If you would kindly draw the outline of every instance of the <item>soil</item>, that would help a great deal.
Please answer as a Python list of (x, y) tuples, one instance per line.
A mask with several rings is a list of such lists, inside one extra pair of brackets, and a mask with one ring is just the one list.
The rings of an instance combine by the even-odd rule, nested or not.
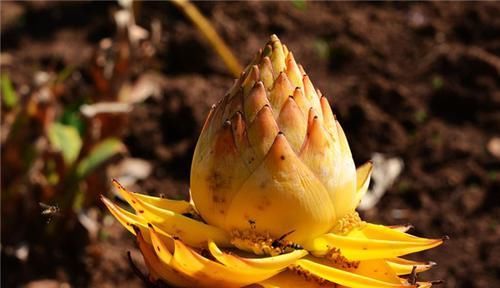
[[(414, 256), (415, 259), (430, 259), (438, 263), (437, 267), (420, 275), (424, 279), (444, 279), (443, 287), (500, 287), (500, 157), (492, 147), (500, 133), (500, 3), (339, 3), (294, 1), (290, 2), (196, 2), (243, 64), (247, 63), (273, 32), (277, 34), (307, 71), (314, 84), (327, 96), (348, 137), (356, 164), (363, 164), (375, 152), (402, 159), (405, 165), (402, 174), (374, 208), (361, 213), (365, 220), (389, 225), (412, 223), (416, 235), (434, 237), (447, 235), (451, 238), (441, 247)], [(144, 3), (137, 14), (138, 24), (149, 29), (152, 19), (160, 19), (166, 48), (161, 52), (158, 70), (164, 76), (165, 84), (161, 96), (135, 105), (123, 139), (131, 156), (148, 160), (153, 166), (152, 175), (136, 184), (143, 193), (162, 194), (177, 198), (187, 198), (191, 157), (200, 128), (209, 109), (233, 83), (225, 67), (193, 25), (170, 3)], [(71, 65), (85, 72), (95, 47), (102, 38), (112, 36), (116, 33), (111, 13), (119, 8), (112, 2), (41, 2), (2, 2), (2, 59), (7, 52), (18, 67), (12, 74), (13, 83), (18, 87), (31, 80), (32, 67), (43, 67), (56, 62), (64, 67)], [(27, 232), (15, 240), (38, 244), (33, 249), (51, 249), (50, 257), (38, 259), (34, 256), (23, 262), (2, 253), (2, 283), (5, 288), (40, 284), (39, 279), (52, 279), (79, 287), (141, 287), (141, 283), (128, 266), (124, 252), (130, 249), (140, 268), (141, 258), (130, 235), (116, 223), (106, 226), (106, 240), (90, 239), (75, 228), (65, 239), (48, 246)], [(63, 256), (77, 250), (75, 257)], [(2, 247), (6, 242), (6, 235), (2, 235)], [(95, 201), (100, 212), (105, 208)]]

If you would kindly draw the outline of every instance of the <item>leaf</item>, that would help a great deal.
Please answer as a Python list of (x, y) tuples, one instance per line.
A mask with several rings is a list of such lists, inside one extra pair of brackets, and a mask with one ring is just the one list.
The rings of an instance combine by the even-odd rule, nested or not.
[(62, 83), (63, 82), (69, 78), (74, 71), (76, 69), (72, 66), (68, 66), (63, 69), (57, 74), (56, 82)]
[(66, 105), (66, 106), (63, 111), (61, 118), (58, 120), (63, 124), (75, 127), (81, 135), (84, 135), (85, 127), (85, 123), (81, 117), (80, 108), (80, 103), (76, 104), (78, 105)]
[(126, 149), (124, 145), (121, 141), (116, 138), (107, 138), (96, 145), (89, 153), (85, 158), (81, 160), (77, 167), (76, 173), (77, 179), (82, 179), (110, 158), (115, 155), (124, 152)]
[(292, 5), (296, 8), (300, 10), (304, 10), (308, 7), (307, 6), (306, 0), (292, 0)]
[(325, 61), (329, 59), (330, 57), (330, 47), (327, 41), (327, 40), (319, 38), (320, 39), (317, 39), (313, 42), (314, 48), (320, 59)]
[(61, 152), (66, 165), (70, 165), (74, 163), (78, 156), (80, 152), (82, 145), (82, 141), (80, 135), (78, 131), (75, 127), (55, 122), (50, 125), (48, 131), (48, 137), (50, 142), (53, 147)]
[(12, 83), (8, 75), (9, 74), (2, 74), (1, 77), (1, 87), (3, 104), (8, 108), (12, 108), (16, 106), (18, 101), (18, 97), (12, 85)]

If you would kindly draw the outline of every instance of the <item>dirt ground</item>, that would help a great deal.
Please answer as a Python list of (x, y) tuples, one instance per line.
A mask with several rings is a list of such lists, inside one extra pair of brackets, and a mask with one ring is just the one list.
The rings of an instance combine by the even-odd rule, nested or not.
[[(375, 208), (360, 213), (368, 221), (390, 225), (412, 223), (415, 227), (413, 233), (421, 236), (438, 237), (446, 234), (451, 238), (443, 246), (414, 256), (415, 259), (428, 259), (439, 263), (432, 271), (421, 274), (423, 279), (444, 279), (443, 287), (500, 287), (500, 155), (498, 146), (500, 131), (500, 3), (339, 3), (294, 1), (290, 2), (202, 2), (195, 3), (210, 20), (241, 62), (246, 64), (273, 33), (278, 35), (308, 72), (313, 82), (328, 98), (346, 132), (357, 165), (364, 163), (375, 152), (402, 158), (405, 169)], [(147, 160), (153, 167), (151, 175), (135, 184), (140, 192), (185, 198), (188, 190), (191, 157), (201, 126), (210, 106), (223, 96), (232, 83), (232, 78), (220, 59), (190, 22), (170, 3), (143, 2), (136, 15), (138, 24), (148, 29), (153, 19), (159, 19), (162, 29), (163, 49), (159, 51), (155, 69), (162, 74), (164, 82), (160, 97), (152, 97), (134, 106), (122, 135), (130, 156)], [(87, 74), (94, 49), (102, 38), (115, 36), (116, 30), (112, 15), (119, 8), (115, 2), (25, 2), (2, 3), (2, 66), (9, 56), (12, 62), (8, 69), (15, 87), (28, 83), (36, 69), (73, 66), (84, 76), (73, 86), (74, 96), (60, 100), (69, 103), (91, 90)], [(5, 234), (2, 226), (2, 287), (56, 287), (57, 283), (68, 283), (74, 287), (141, 287), (141, 283), (128, 266), (124, 253), (130, 249), (136, 262), (142, 261), (131, 236), (115, 222), (104, 224), (106, 217), (99, 218), (106, 236), (93, 239), (77, 222), (56, 241), (48, 243), (36, 235), (41, 228), (31, 229), (29, 225), (42, 225), (44, 220), (30, 220), (33, 214), (19, 216), (18, 223), (24, 230), (16, 234)], [(5, 252), (8, 247), (22, 242), (31, 245), (29, 257), (23, 261)], [(86, 207), (102, 215), (105, 209), (96, 198)], [(7, 169), (2, 163), (2, 182)], [(106, 190), (94, 193), (109, 194)], [(36, 196), (29, 198), (36, 203)]]

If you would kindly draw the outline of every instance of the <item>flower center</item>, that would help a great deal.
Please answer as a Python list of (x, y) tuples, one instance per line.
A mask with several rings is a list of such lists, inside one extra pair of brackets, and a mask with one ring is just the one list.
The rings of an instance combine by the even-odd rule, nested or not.
[(354, 212), (347, 214), (341, 218), (337, 220), (332, 229), (331, 232), (340, 235), (345, 235), (347, 234), (354, 229), (362, 227), (365, 223), (366, 222), (362, 221), (359, 215), (356, 211), (352, 211)]

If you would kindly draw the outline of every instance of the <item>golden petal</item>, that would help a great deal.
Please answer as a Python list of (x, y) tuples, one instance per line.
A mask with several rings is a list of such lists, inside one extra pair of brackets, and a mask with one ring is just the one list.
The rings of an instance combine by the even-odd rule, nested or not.
[[(127, 211), (115, 204), (105, 197), (101, 195), (101, 200), (106, 206), (114, 217), (130, 232), (135, 235), (135, 230), (133, 226), (140, 228), (143, 232), (148, 230), (146, 224), (147, 220), (134, 214)], [(150, 242), (149, 240), (148, 238), (148, 242)]]
[(426, 243), (434, 239), (430, 239), (422, 238), (406, 233), (399, 231), (383, 225), (374, 224), (370, 223), (367, 223), (359, 229), (367, 238), (371, 239), (375, 239), (395, 241), (419, 242)]
[(340, 150), (340, 154), (337, 155), (337, 160), (333, 163), (337, 168), (334, 176), (337, 181), (332, 191), (336, 191), (334, 199), (336, 206), (338, 218), (350, 213), (354, 210), (358, 203), (356, 200), (356, 168), (351, 153), (347, 139), (340, 125), (337, 120), (338, 143)]
[(331, 140), (328, 136), (319, 119), (317, 116), (311, 117), (313, 113), (311, 109), (309, 123), (305, 140), (300, 153), (300, 157), (309, 168), (313, 171), (326, 187), (328, 190), (333, 184), (335, 172), (334, 169), (336, 168), (332, 163), (337, 160), (335, 156), (335, 149)]
[(297, 260), (307, 255), (309, 253), (305, 250), (295, 250), (292, 252), (275, 256), (259, 258), (246, 258), (222, 252), (215, 242), (211, 241), (209, 244), (209, 250), (216, 260), (229, 267), (237, 269), (243, 269), (251, 271), (255, 270), (259, 271), (263, 270), (268, 271), (280, 271), (292, 264)]
[(321, 107), (320, 98), (317, 94), (313, 85), (308, 76), (304, 74), (302, 78), (304, 92), (305, 96), (309, 101), (310, 104), (311, 102), (311, 107), (312, 107), (317, 111), (319, 111), (318, 115), (321, 120), (323, 120), (323, 112)]
[(191, 212), (193, 208), (189, 202), (182, 200), (174, 200), (158, 197), (151, 196), (138, 193), (131, 192), (131, 194), (142, 201), (150, 204), (161, 209), (169, 210), (175, 213), (182, 214)]
[(268, 152), (275, 138), (279, 131), (279, 129), (273, 115), (272, 108), (266, 104), (258, 113), (254, 121), (250, 125), (248, 131), (248, 136), (250, 144), (254, 151), (257, 163), (261, 163), (260, 162)]
[(288, 97), (290, 98), (286, 101), (281, 110), (277, 121), (280, 128), (282, 132), (286, 135), (287, 139), (292, 147), (296, 153), (300, 152), (302, 146), (306, 135), (307, 125), (306, 119), (304, 115), (293, 99), (293, 97)]
[(199, 287), (200, 282), (196, 281), (196, 278), (190, 279), (181, 274), (176, 271), (169, 265), (167, 265), (161, 261), (155, 253), (154, 249), (147, 243), (143, 237), (143, 232), (137, 231), (137, 240), (139, 248), (144, 258), (146, 264), (149, 270), (154, 276), (159, 278), (164, 281), (177, 287)]
[(337, 288), (339, 285), (332, 283), (327, 283), (316, 281), (313, 279), (309, 279), (289, 270), (281, 273), (267, 280), (258, 283), (259, 286), (265, 288), (281, 288), (290, 287), (313, 288)]
[(245, 117), (248, 123), (253, 122), (257, 113), (266, 105), (270, 104), (267, 98), (266, 90), (262, 81), (258, 81), (251, 90), (246, 98), (243, 99), (244, 105), (243, 103), (244, 109)]
[(242, 82), (241, 86), (243, 89), (243, 95), (248, 95), (249, 91), (250, 91), (257, 81), (259, 81), (260, 74), (259, 69), (257, 65), (252, 65), (250, 70), (244, 81)]
[(182, 239), (191, 246), (196, 247), (203, 247), (207, 245), (207, 237), (223, 246), (227, 246), (230, 245), (228, 235), (222, 230), (217, 228), (195, 220), (173, 212), (168, 210), (161, 209), (145, 202), (143, 202), (124, 189), (118, 182), (114, 181), (113, 183), (120, 193), (120, 194), (139, 215), (149, 222), (155, 225), (166, 234), (178, 237)]
[(279, 273), (279, 270), (274, 271), (256, 270), (258, 269), (250, 270), (232, 269), (219, 263), (210, 260), (202, 256), (182, 243), (181, 241), (174, 239), (174, 245), (175, 247), (171, 264), (174, 269), (194, 279), (201, 279), (204, 286), (209, 287), (240, 287), (263, 281)]
[(356, 194), (356, 199), (355, 201), (358, 205), (365, 194), (369, 187), (370, 180), (372, 171), (373, 165), (371, 161), (369, 161), (364, 164), (358, 168), (356, 170), (356, 181), (357, 185)]
[(285, 61), (285, 57), (282, 45), (277, 36), (272, 34), (271, 39), (271, 43), (272, 48), (271, 61), (273, 66), (273, 70), (277, 72), (281, 72), (284, 71), (286, 66)]
[(426, 239), (414, 241), (387, 240), (373, 239), (367, 238), (360, 230), (353, 230), (348, 235), (344, 236), (337, 235), (333, 233), (329, 233), (319, 237), (305, 244), (303, 246), (315, 255), (324, 255), (332, 249), (339, 249), (341, 254), (348, 259), (352, 261), (378, 259), (393, 258), (408, 254), (425, 250), (435, 247), (443, 243), (443, 239)]
[(310, 260), (301, 259), (297, 261), (297, 265), (301, 268), (321, 278), (344, 286), (360, 288), (382, 288), (405, 287), (415, 287), (417, 286), (405, 285), (401, 283), (397, 283), (387, 282), (382, 280), (378, 280), (373, 278), (339, 269), (332, 267), (316, 263)]
[(280, 111), (283, 105), (287, 100), (289, 96), (292, 96), (294, 89), (288, 78), (285, 73), (281, 72), (275, 81), (273, 87), (270, 92), (269, 100), (274, 111)]
[(241, 152), (248, 147), (249, 143), (248, 144), (248, 139), (246, 133), (246, 123), (243, 118), (244, 118), (241, 112), (239, 112), (239, 111), (235, 113), (231, 119), (232, 133), (233, 131), (234, 141), (235, 143), (238, 151)]
[[(262, 80), (266, 89), (266, 90), (270, 90), (272, 88), (274, 81), (275, 77), (270, 58), (266, 56), (262, 60), (259, 66), (260, 72), (260, 77)], [(276, 77), (278, 76), (277, 74)]]
[(328, 193), (320, 182), (297, 156), (282, 133), (279, 133), (263, 162), (245, 182), (234, 198), (226, 218), (226, 229), (233, 229), (246, 230), (250, 228), (249, 221), (254, 221), (256, 231), (269, 232), (273, 238), (277, 238), (294, 230), (286, 239), (297, 243), (315, 235), (320, 235), (328, 230), (333, 224), (335, 214)]
[(306, 115), (307, 115), (311, 107), (312, 107), (311, 104), (304, 94), (304, 92), (302, 88), (300, 87), (296, 87), (293, 93), (293, 96), (295, 101), (300, 108), (303, 114)]
[[(217, 226), (222, 227), (227, 210), (233, 196), (250, 173), (250, 171), (246, 162), (250, 155), (246, 158), (242, 157), (248, 154), (242, 148), (248, 147), (246, 137), (246, 135), (234, 135), (233, 123), (226, 121), (225, 124), (216, 135), (208, 151), (193, 159), (191, 174), (191, 195), (193, 200), (196, 204), (196, 208), (208, 223)], [(200, 148), (197, 146), (196, 151)]]
[(320, 97), (320, 101), (321, 109), (323, 117), (323, 122), (327, 130), (331, 136), (331, 137), (335, 139), (337, 134), (337, 129), (335, 117), (332, 112), (332, 110), (327, 99), (323, 96), (324, 97)]
[(299, 87), (303, 88), (302, 75), (302, 74), (293, 56), (293, 52), (289, 52), (287, 56), (286, 57), (286, 73), (291, 82), (295, 87)]
[(430, 269), (437, 264), (433, 262), (421, 262), (403, 259), (404, 258), (389, 258), (391, 259), (386, 259), (386, 262), (397, 275), (407, 275), (411, 273), (415, 266), (415, 272), (419, 273), (422, 272), (426, 271)]

